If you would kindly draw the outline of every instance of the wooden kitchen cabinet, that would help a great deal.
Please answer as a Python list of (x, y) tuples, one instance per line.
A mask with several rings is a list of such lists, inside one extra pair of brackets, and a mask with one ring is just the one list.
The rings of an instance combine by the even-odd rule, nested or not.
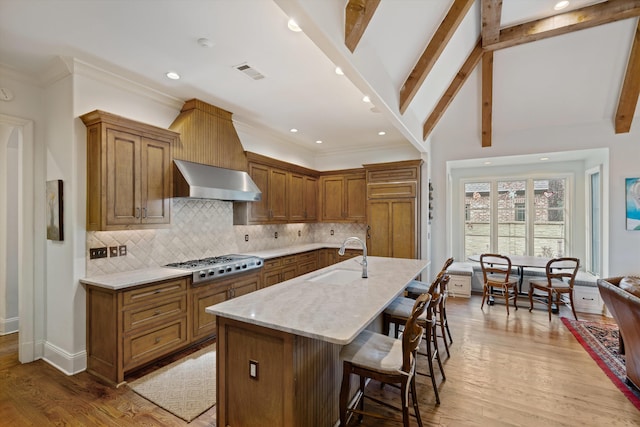
[(250, 215), (248, 223), (259, 223), (282, 222), (287, 221), (287, 212), (286, 195), (288, 184), (288, 176), (287, 171), (255, 163), (249, 163), (249, 174), (260, 189), (262, 193), (261, 201), (249, 202), (249, 209)]
[(289, 197), (288, 196), (289, 206), (289, 222), (309, 222), (317, 220), (318, 180), (317, 177), (295, 172), (291, 172), (290, 176)]
[(87, 371), (111, 383), (118, 385), (122, 384), (127, 373), (215, 335), (217, 326), (215, 317), (205, 312), (206, 307), (255, 291), (260, 287), (260, 272), (252, 271), (198, 286), (191, 286), (191, 279), (186, 277), (156, 282), (120, 290), (114, 290), (86, 284), (87, 352)]
[(360, 223), (366, 221), (366, 178), (363, 170), (349, 170), (320, 176), (320, 200), (321, 212), (320, 221), (325, 222), (351, 222)]
[(230, 278), (194, 287), (192, 293), (191, 304), (193, 316), (191, 341), (195, 342), (208, 337), (216, 333), (216, 316), (205, 312), (205, 308), (248, 293), (258, 290), (260, 287), (260, 274), (254, 272), (235, 276)]
[(273, 258), (264, 261), (264, 265), (262, 271), (262, 286), (267, 287), (293, 278), (297, 276), (296, 261), (296, 255), (289, 255), (289, 256)]
[(126, 372), (164, 356), (188, 345), (188, 282), (185, 277), (117, 291), (90, 285), (86, 285), (87, 313), (87, 371), (117, 385), (122, 384)]
[(421, 160), (364, 165), (367, 175), (367, 247), (369, 255), (400, 258), (419, 258), (420, 254), (419, 236), (420, 232), (420, 176)]
[(96, 110), (80, 117), (87, 128), (87, 230), (115, 230), (145, 228), (156, 228), (169, 226), (172, 191), (172, 164), (171, 149), (180, 136), (175, 132), (134, 121), (102, 111)]

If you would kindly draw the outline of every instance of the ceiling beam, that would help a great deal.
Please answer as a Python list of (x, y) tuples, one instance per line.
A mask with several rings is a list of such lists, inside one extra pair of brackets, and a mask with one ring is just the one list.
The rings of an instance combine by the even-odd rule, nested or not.
[(400, 90), (400, 112), (404, 113), (415, 96), (419, 89), (463, 19), (469, 9), (475, 0), (454, 0), (448, 12), (425, 49), (414, 68), (411, 72)]
[(482, 147), (491, 147), (492, 141), (492, 100), (493, 78), (493, 51), (488, 51), (483, 53), (482, 58), (482, 139)]
[(615, 134), (625, 133), (629, 133), (640, 93), (640, 18), (637, 25), (624, 80), (615, 117)]
[(482, 35), (482, 42), (483, 46), (499, 42), (502, 0), (482, 0), (481, 10), (482, 22), (482, 27), (481, 31)]
[(345, 44), (352, 53), (355, 49), (366, 29), (375, 12), (381, 0), (349, 0), (345, 8)]
[(501, 29), (498, 42), (483, 45), (484, 50), (496, 50), (515, 46), (547, 38), (630, 18), (640, 16), (640, 0), (610, 0), (553, 16)]
[(428, 118), (423, 125), (423, 138), (425, 141), (452, 101), (471, 73), (483, 55), (481, 40), (479, 40), (462, 66)]

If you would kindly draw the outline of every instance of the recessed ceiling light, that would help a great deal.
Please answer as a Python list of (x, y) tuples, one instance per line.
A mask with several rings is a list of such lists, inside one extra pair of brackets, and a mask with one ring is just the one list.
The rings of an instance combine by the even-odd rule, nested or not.
[(555, 6), (554, 5), (554, 10), (561, 10), (565, 8), (569, 5), (569, 1), (565, 0), (564, 0), (557, 2)]
[(316, 144), (321, 144), (324, 142), (321, 140), (316, 140), (316, 142), (315, 140)]
[(371, 101), (369, 96), (368, 95), (364, 95), (362, 99), (362, 101), (366, 103), (370, 103)]
[(290, 30), (294, 32), (300, 32), (301, 30), (301, 29), (294, 19), (292, 18), (288, 20), (288, 24), (287, 25)]
[(291, 128), (290, 131), (292, 133), (297, 133), (298, 131), (299, 130), (295, 128)]
[(387, 134), (386, 133), (385, 131), (379, 131), (378, 134), (379, 136), (383, 136)]
[(344, 73), (342, 69), (338, 66), (335, 69), (335, 73), (338, 75), (344, 75)]
[(173, 80), (177, 80), (180, 79), (180, 75), (178, 73), (174, 72), (167, 72), (166, 75), (166, 77)]
[(549, 160), (549, 157), (541, 157), (540, 160), (543, 161)]

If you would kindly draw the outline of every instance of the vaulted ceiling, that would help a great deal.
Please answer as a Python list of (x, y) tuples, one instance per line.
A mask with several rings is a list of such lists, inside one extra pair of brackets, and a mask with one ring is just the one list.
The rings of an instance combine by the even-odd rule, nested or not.
[[(408, 144), (421, 151), (426, 151), (425, 137), (437, 142), (452, 139), (474, 139), (487, 146), (498, 135), (531, 128), (583, 125), (598, 122), (610, 122), (612, 134), (637, 126), (639, 80), (638, 23), (640, 0), (572, 0), (567, 10), (554, 11), (555, 0), (168, 0), (109, 1), (105, 0), (0, 0), (0, 67), (17, 77), (39, 81), (47, 65), (55, 56), (72, 57), (85, 66), (99, 69), (183, 100), (195, 97), (233, 112), (235, 120), (266, 129), (312, 153), (327, 153)], [(246, 63), (265, 77), (255, 81), (236, 69)], [(303, 32), (294, 33), (287, 29), (287, 19), (295, 18)], [(165, 79), (166, 71), (176, 71), (183, 76), (178, 82)], [(345, 77), (334, 74), (335, 65), (344, 69)], [(362, 102), (363, 95), (370, 96), (371, 103)]]

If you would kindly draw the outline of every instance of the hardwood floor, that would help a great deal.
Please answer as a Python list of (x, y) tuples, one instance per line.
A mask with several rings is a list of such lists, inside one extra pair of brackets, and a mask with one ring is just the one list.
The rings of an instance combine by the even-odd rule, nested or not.
[[(530, 314), (527, 309), (512, 310), (508, 319), (504, 306), (497, 305), (480, 310), (480, 299), (474, 295), (471, 299), (450, 298), (448, 302), (448, 317), (454, 340), (450, 360), (444, 355), (447, 380), (441, 384), (438, 376), (441, 405), (436, 406), (429, 377), (418, 376), (421, 415), (425, 426), (640, 426), (640, 413), (604, 374), (555, 314), (549, 323), (546, 310), (535, 310)], [(187, 423), (142, 398), (125, 386), (116, 389), (103, 384), (85, 372), (68, 377), (42, 360), (22, 365), (17, 360), (17, 334), (0, 337), (0, 425), (21, 426), (69, 425), (74, 426), (183, 426)], [(187, 425), (196, 427), (215, 426), (215, 407)], [(381, 390), (378, 385), (371, 383), (368, 389), (397, 403), (397, 390), (387, 386)], [(397, 426), (398, 423), (366, 417), (360, 426)], [(582, 319), (612, 320), (598, 316), (579, 314)], [(571, 316), (570, 312), (562, 306), (560, 316)], [(426, 362), (419, 360), (419, 369), (424, 371)], [(358, 425), (353, 419), (350, 425)]]

